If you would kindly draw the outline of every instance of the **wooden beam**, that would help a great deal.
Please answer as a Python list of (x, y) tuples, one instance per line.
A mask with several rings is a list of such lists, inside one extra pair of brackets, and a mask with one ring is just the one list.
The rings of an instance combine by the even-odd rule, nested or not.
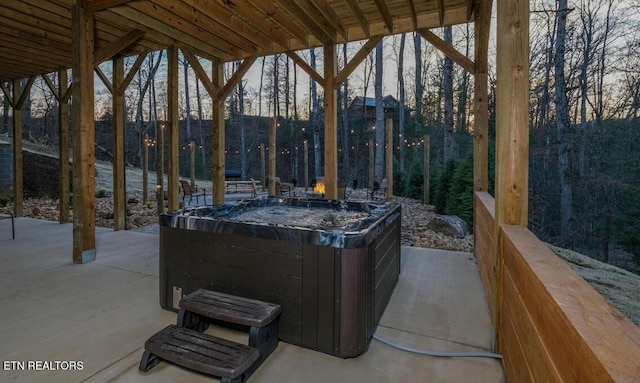
[(113, 7), (123, 5), (134, 0), (82, 0), (82, 7), (89, 11), (93, 12), (97, 12), (103, 10)]
[(276, 175), (276, 153), (277, 145), (276, 141), (277, 133), (277, 122), (275, 117), (271, 117), (269, 120), (269, 136), (268, 151), (269, 149), (268, 158), (268, 195), (272, 196), (276, 196), (276, 185), (275, 181)]
[(13, 100), (12, 92), (7, 88), (4, 82), (1, 82), (0, 84), (0, 88), (1, 88), (5, 96), (5, 99), (9, 104), (12, 108), (14, 107)]
[[(498, 243), (502, 242), (499, 228), (503, 225), (527, 226), (528, 218), (529, 135), (528, 117), (529, 109), (529, 82), (528, 78), (529, 58), (529, 2), (524, 0), (502, 0), (497, 2), (497, 34), (496, 69), (498, 84), (496, 98), (496, 162), (495, 207), (496, 225), (495, 230)], [(497, 266), (498, 286), (503, 286), (504, 274), (504, 258), (502, 253), (498, 251)], [(504, 310), (501, 287), (497, 317), (497, 328), (501, 330)], [(502, 351), (502, 332), (497, 332), (498, 351)]]
[(179, 191), (179, 126), (178, 93), (179, 89), (178, 80), (179, 73), (178, 60), (178, 48), (170, 45), (167, 49), (167, 73), (168, 78), (167, 82), (168, 114), (168, 129), (167, 178), (168, 212), (172, 212), (178, 210), (179, 206), (179, 201), (178, 197)]
[(189, 49), (182, 47), (181, 50), (184, 56), (193, 69), (196, 75), (202, 83), (205, 89), (208, 93), (211, 98), (215, 101), (219, 92), (219, 88), (210, 80), (204, 69), (197, 58)]
[(73, 204), (73, 262), (78, 263), (85, 263), (94, 261), (96, 257), (95, 236), (95, 145), (93, 53), (94, 35), (94, 14), (80, 7), (80, 1), (73, 6), (73, 77), (74, 81), (73, 136), (73, 187), (74, 191)]
[(473, 131), (474, 143), (474, 191), (488, 191), (488, 160), (489, 156), (488, 149), (488, 139), (489, 141), (488, 129), (488, 51), (491, 11), (491, 0), (487, 0), (480, 4), (478, 12), (475, 13), (475, 30), (474, 45), (475, 69), (474, 92), (474, 127)]
[(416, 29), (418, 28), (416, 11), (414, 1), (412, 0), (406, 0), (408, 6), (410, 10), (412, 23), (413, 24), (413, 28)]
[(47, 74), (40, 75), (44, 81), (47, 85), (49, 89), (54, 96), (57, 102), (61, 101), (60, 100), (60, 96), (58, 88), (55, 86)]
[(244, 60), (224, 86), (217, 94), (217, 98), (224, 101), (228, 96), (232, 89), (241, 81), (243, 77), (257, 59), (257, 56), (253, 56), (248, 58)]
[[(224, 204), (225, 182), (225, 141), (224, 108), (224, 100), (220, 99), (213, 100), (212, 111), (212, 152), (213, 204), (219, 205)], [(217, 60), (212, 62), (212, 83), (214, 87), (220, 89), (224, 83), (224, 65), (221, 61)]]
[(439, 21), (441, 26), (444, 25), (445, 11), (444, 0), (437, 0), (437, 2)]
[(262, 0), (235, 0), (238, 9), (243, 9), (243, 7), (250, 7), (258, 9), (260, 12), (262, 17), (271, 21), (291, 36), (291, 39), (295, 39), (300, 42), (303, 46), (307, 46), (309, 42), (309, 39), (306, 31), (298, 27), (295, 23), (291, 23), (289, 16), (284, 12), (278, 12), (272, 2), (266, 2)]
[(22, 147), (23, 127), (23, 112), (21, 106), (19, 106), (18, 99), (22, 97), (23, 93), (20, 78), (13, 80), (13, 117), (12, 121), (13, 135), (13, 190), (14, 214), (17, 218), (23, 216), (23, 200), (24, 196), (23, 183), (24, 174), (23, 163), (23, 151)]
[[(14, 106), (17, 108), (22, 108), (23, 105), (30, 93), (30, 90), (35, 80), (36, 76), (32, 75), (33, 76), (30, 76), (27, 82), (24, 87), (21, 91), (20, 96), (17, 100), (14, 100)], [(15, 92), (14, 95), (15, 97)]]
[(141, 30), (137, 29), (133, 29), (113, 42), (109, 45), (101, 49), (95, 53), (94, 58), (94, 66), (98, 66), (102, 62), (112, 58), (116, 55), (124, 50), (138, 41), (144, 36), (145, 32)]
[(466, 0), (467, 10), (467, 20), (471, 20), (472, 17), (474, 13), (475, 4), (474, 0)]
[[(125, 117), (124, 92), (116, 91), (112, 96), (112, 110), (113, 114), (112, 123), (112, 149), (113, 155), (112, 159), (113, 189), (113, 200), (114, 230), (124, 230), (126, 225), (125, 199), (126, 197), (124, 149), (124, 131)], [(122, 56), (118, 56), (113, 59), (112, 71), (114, 87), (118, 88), (124, 78), (124, 60)]]
[(336, 40), (336, 30), (332, 28), (329, 22), (325, 20), (322, 14), (314, 7), (310, 4), (309, 0), (305, 0), (301, 1), (297, 0), (274, 0), (280, 5), (280, 9), (285, 10), (291, 17), (302, 25), (321, 42), (328, 43)]
[(107, 89), (111, 95), (115, 95), (113, 94), (116, 93), (114, 89), (114, 84), (112, 84), (112, 82), (99, 67), (95, 67), (94, 70), (95, 72), (103, 83), (103, 84)]
[(474, 62), (458, 51), (450, 44), (443, 40), (428, 29), (420, 29), (416, 31), (426, 40), (452, 60), (465, 69), (468, 73), (475, 73), (475, 66)]
[(142, 53), (137, 56), (136, 60), (133, 65), (129, 70), (127, 74), (120, 84), (117, 85), (116, 91), (119, 93), (123, 93), (129, 85), (133, 79), (138, 70), (146, 58), (146, 53)]
[[(62, 97), (58, 97), (58, 106), (59, 110), (58, 115), (58, 133), (59, 167), (59, 191), (60, 195), (59, 202), (59, 223), (65, 223), (69, 222), (70, 214), (69, 215), (70, 196), (69, 187), (70, 183), (69, 149), (69, 111), (68, 98)], [(69, 93), (68, 76), (67, 69), (58, 71), (58, 87), (57, 91), (58, 95), (65, 95)]]
[(343, 0), (352, 13), (356, 19), (362, 31), (366, 37), (370, 37), (370, 26), (369, 22), (364, 14), (361, 9), (356, 0)]
[(337, 72), (337, 60), (336, 47), (334, 44), (324, 45), (324, 76), (325, 80), (324, 89), (324, 110), (325, 114), (324, 118), (325, 140), (324, 150), (325, 158), (325, 197), (328, 199), (338, 199), (338, 185), (337, 124), (337, 93), (335, 84), (335, 80)]
[(383, 20), (388, 32), (388, 34), (390, 34), (394, 33), (394, 26), (393, 19), (388, 9), (384, 0), (374, 0), (374, 2)]
[(340, 86), (348, 77), (360, 64), (367, 56), (376, 45), (381, 41), (383, 37), (382, 35), (377, 35), (379, 36), (374, 36), (369, 39), (343, 68), (337, 76), (335, 83), (336, 88)]
[(324, 87), (325, 79), (299, 56), (298, 54), (292, 51), (286, 51), (285, 53), (302, 69), (309, 74), (311, 78), (317, 82), (320, 86)]
[(337, 33), (345, 39), (348, 39), (347, 29), (339, 16), (331, 6), (327, 2), (327, 0), (312, 0), (311, 2), (318, 10), (323, 16), (325, 21), (329, 23)]
[(387, 201), (391, 201), (393, 198), (393, 120), (389, 118), (385, 121), (386, 142), (385, 143), (385, 164), (386, 166), (385, 175), (387, 183), (385, 192)]
[[(164, 35), (171, 36), (180, 43), (197, 49), (211, 56), (223, 59), (227, 59), (227, 55), (223, 50), (219, 49), (207, 42), (195, 37), (191, 34), (169, 24), (162, 20), (156, 19), (137, 9), (128, 6), (126, 7), (118, 7), (109, 9), (114, 13), (129, 19), (136, 20), (137, 23), (149, 29)], [(130, 5), (139, 7), (148, 5), (141, 2), (134, 2)]]

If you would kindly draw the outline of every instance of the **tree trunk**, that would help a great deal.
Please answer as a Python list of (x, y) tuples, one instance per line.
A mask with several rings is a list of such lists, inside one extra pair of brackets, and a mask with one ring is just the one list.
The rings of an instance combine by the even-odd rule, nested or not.
[[(311, 123), (313, 131), (314, 151), (314, 173), (315, 177), (321, 176), (323, 173), (321, 161), (320, 134), (318, 122), (318, 110), (317, 85), (315, 81), (311, 78), (311, 100), (312, 104), (311, 113)], [(316, 61), (315, 50), (311, 48), (310, 55), (310, 65), (312, 69), (316, 70)]]
[[(453, 62), (450, 58), (446, 57), (444, 58), (443, 73), (444, 119), (444, 162), (446, 163), (453, 155), (453, 129), (454, 125), (453, 112)], [(444, 27), (444, 41), (452, 45), (452, 26)]]
[(405, 115), (404, 111), (405, 99), (405, 87), (403, 70), (404, 54), (406, 34), (401, 35), (398, 63), (398, 75), (399, 97), (399, 102), (398, 109), (399, 113), (398, 122), (398, 134), (399, 138), (398, 142), (399, 146), (399, 163), (400, 171), (404, 173), (405, 167), (405, 145), (404, 141), (405, 137)]
[(376, 133), (375, 165), (375, 178), (379, 183), (384, 177), (384, 159), (385, 139), (384, 118), (383, 89), (383, 41), (380, 41), (376, 47), (375, 60), (375, 82), (374, 86), (375, 90), (375, 105), (376, 119), (375, 123)]
[(187, 141), (191, 141), (192, 139), (191, 127), (192, 123), (191, 118), (190, 95), (189, 84), (189, 64), (187, 60), (183, 56), (182, 65), (183, 63), (184, 77), (185, 101), (185, 107), (186, 131)]
[(555, 58), (555, 87), (556, 121), (558, 145), (558, 164), (560, 191), (560, 229), (562, 241), (565, 242), (570, 238), (571, 232), (572, 202), (572, 192), (570, 180), (571, 172), (569, 161), (569, 136), (568, 132), (569, 126), (568, 116), (569, 116), (567, 93), (564, 73), (565, 67), (566, 15), (567, 17), (567, 0), (558, 0), (557, 4), (558, 10), (556, 14), (557, 20), (557, 31)]
[(419, 127), (422, 127), (423, 120), (422, 113), (423, 86), (422, 79), (422, 38), (418, 33), (414, 33), (414, 38), (415, 80), (415, 114), (416, 122)]
[(196, 76), (196, 95), (198, 115), (198, 128), (200, 145), (201, 163), (204, 168), (206, 164), (205, 140), (203, 129), (203, 118), (202, 99), (202, 95), (200, 91), (200, 86), (199, 84), (200, 80)]
[[(349, 171), (350, 167), (349, 166), (350, 149), (349, 142), (349, 130), (348, 107), (349, 98), (348, 95), (348, 81), (347, 79), (343, 82), (342, 103), (343, 141), (342, 139), (343, 146), (343, 166), (345, 170)], [(343, 45), (343, 65), (347, 65), (347, 45), (345, 42)]]
[[(245, 180), (247, 176), (247, 151), (246, 138), (245, 127), (244, 94), (244, 85), (241, 79), (237, 84), (238, 102), (238, 119), (239, 123), (240, 143), (240, 167), (242, 179)], [(236, 65), (236, 71), (242, 62), (237, 60)]]

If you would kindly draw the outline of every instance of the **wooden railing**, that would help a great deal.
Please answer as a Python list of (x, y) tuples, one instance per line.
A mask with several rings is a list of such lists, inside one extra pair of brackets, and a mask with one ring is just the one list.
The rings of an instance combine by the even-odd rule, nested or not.
[[(476, 193), (475, 199), (476, 227), (476, 254), (485, 288), (494, 290), (487, 292), (489, 306), (492, 311), (492, 317), (497, 319), (498, 351), (504, 355), (503, 365), (508, 382), (640, 382), (640, 329), (624, 316), (525, 227), (501, 226), (499, 234), (501, 240), (490, 239), (485, 236), (495, 237), (493, 214), (493, 198), (485, 193)], [(491, 243), (500, 243), (499, 249), (491, 254)], [(494, 264), (495, 272), (490, 271)]]

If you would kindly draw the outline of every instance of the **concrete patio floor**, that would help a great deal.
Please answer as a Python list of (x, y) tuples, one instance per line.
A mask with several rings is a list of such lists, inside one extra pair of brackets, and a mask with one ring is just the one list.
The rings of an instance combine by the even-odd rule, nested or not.
[[(72, 263), (72, 225), (19, 217), (16, 223), (16, 240), (11, 240), (11, 220), (0, 220), (0, 305), (3, 314), (0, 318), (0, 351), (3, 367), (0, 371), (0, 382), (209, 382), (217, 380), (163, 362), (146, 374), (137, 371), (145, 340), (157, 331), (176, 321), (176, 314), (160, 309), (158, 293), (158, 234), (151, 231), (118, 231), (102, 228), (96, 230), (97, 260), (80, 266)], [(491, 328), (489, 314), (476, 264), (471, 254), (409, 247), (402, 247), (403, 264), (400, 279), (377, 331), (378, 335), (414, 348), (443, 351), (491, 351)], [(409, 353), (372, 340), (368, 352), (358, 358), (342, 359), (282, 342), (262, 367), (250, 378), (250, 382), (478, 382), (496, 383), (505, 381), (500, 360), (484, 358), (436, 358)], [(82, 370), (35, 370), (27, 370), (30, 362), (82, 361)], [(246, 343), (246, 334), (213, 326), (207, 331)], [(20, 370), (13, 361), (24, 362), (25, 370)]]

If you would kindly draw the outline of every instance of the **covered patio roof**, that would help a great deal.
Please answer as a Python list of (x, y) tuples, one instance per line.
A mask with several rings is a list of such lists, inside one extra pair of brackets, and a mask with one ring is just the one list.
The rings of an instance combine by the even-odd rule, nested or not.
[[(386, 1), (330, 0), (299, 1), (283, 0), (270, 1), (254, 0), (162, 0), (142, 1), (120, 0), (82, 0), (82, 6), (95, 14), (95, 64), (110, 59), (117, 54), (128, 56), (159, 50), (172, 45), (187, 49), (207, 59), (215, 59), (225, 62), (256, 56), (263, 56), (288, 51), (322, 46), (328, 43), (360, 40), (376, 35), (386, 35), (467, 22), (471, 20), (479, 0), (390, 0)], [(72, 66), (72, 9), (77, 0), (4, 0), (0, 8), (0, 82), (54, 72)]]

